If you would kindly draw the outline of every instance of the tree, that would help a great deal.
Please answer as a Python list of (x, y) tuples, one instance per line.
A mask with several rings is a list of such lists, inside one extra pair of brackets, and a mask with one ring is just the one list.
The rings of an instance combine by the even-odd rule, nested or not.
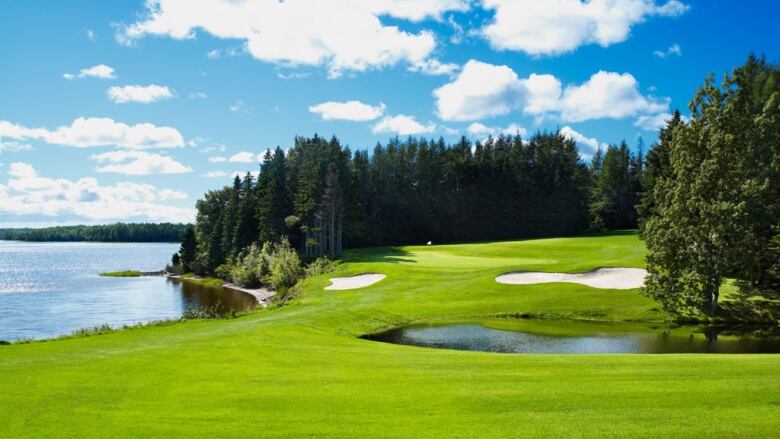
[(257, 205), (257, 214), (259, 226), (259, 240), (264, 241), (271, 241), (276, 240), (286, 231), (285, 218), (292, 212), (287, 190), (285, 153), (281, 148), (277, 148), (272, 154), (270, 150), (265, 153), (256, 189)]
[(636, 182), (640, 178), (642, 163), (641, 158), (633, 159), (625, 142), (618, 147), (612, 146), (608, 147), (602, 163), (596, 164), (601, 167), (600, 171), (596, 172), (590, 208), (592, 226), (597, 229), (612, 229), (635, 228), (637, 219), (636, 209), (638, 184)]
[(671, 310), (692, 307), (705, 310), (713, 314), (717, 312), (720, 288), (725, 277), (735, 277), (757, 286), (769, 270), (765, 255), (774, 234), (773, 228), (780, 220), (780, 105), (780, 69), (752, 56), (744, 65), (725, 77), (721, 87), (716, 86), (711, 75), (697, 92), (690, 105), (692, 116), (690, 121), (675, 128), (669, 153), (670, 175), (656, 180), (653, 191), (654, 213), (646, 222), (645, 232), (649, 253), (647, 260), (649, 275), (645, 291)]
[(258, 240), (258, 225), (256, 213), (256, 200), (254, 192), (254, 180), (251, 174), (247, 173), (242, 182), (239, 194), (239, 204), (234, 235), (234, 240), (233, 248), (236, 254)]
[(194, 228), (190, 226), (185, 231), (181, 244), (179, 252), (183, 272), (188, 272), (192, 270), (197, 257), (197, 242)]
[(671, 174), (671, 167), (669, 161), (670, 150), (674, 133), (678, 126), (682, 125), (683, 121), (679, 111), (675, 110), (671, 119), (668, 121), (666, 126), (659, 131), (658, 138), (658, 142), (651, 146), (650, 150), (648, 151), (642, 180), (643, 191), (640, 198), (640, 202), (637, 206), (637, 210), (639, 217), (638, 223), (640, 230), (640, 234), (644, 235), (644, 226), (647, 220), (656, 214), (655, 207), (655, 190), (656, 182), (663, 178), (669, 178)]

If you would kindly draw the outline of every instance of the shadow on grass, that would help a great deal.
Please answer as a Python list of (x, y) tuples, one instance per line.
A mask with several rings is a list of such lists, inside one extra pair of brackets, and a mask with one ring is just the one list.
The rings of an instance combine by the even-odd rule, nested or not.
[(376, 247), (374, 248), (366, 248), (346, 251), (340, 260), (343, 262), (362, 262), (385, 263), (401, 263), (403, 262), (410, 263), (416, 260), (410, 257), (411, 253), (403, 248), (397, 247)]

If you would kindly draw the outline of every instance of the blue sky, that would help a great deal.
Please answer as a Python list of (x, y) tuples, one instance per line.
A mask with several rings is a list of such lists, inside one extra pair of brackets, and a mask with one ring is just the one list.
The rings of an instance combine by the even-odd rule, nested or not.
[(295, 135), (335, 135), (354, 149), (365, 149), (394, 136), (414, 135), (455, 140), (464, 134), (476, 141), (503, 132), (531, 134), (539, 130), (560, 130), (577, 141), (585, 159), (599, 145), (627, 140), (634, 147), (640, 135), (648, 145), (656, 139), (656, 129), (674, 108), (686, 113), (688, 100), (709, 72), (721, 76), (754, 52), (776, 62), (780, 45), (776, 32), (780, 3), (764, 1), (540, 0), (285, 0), (203, 1), (159, 0), (151, 1), (4, 1), (0, 28), (0, 227), (129, 221), (192, 220), (194, 203), (205, 191), (228, 184), (233, 173), (258, 170), (257, 155), (272, 146), (289, 147)]

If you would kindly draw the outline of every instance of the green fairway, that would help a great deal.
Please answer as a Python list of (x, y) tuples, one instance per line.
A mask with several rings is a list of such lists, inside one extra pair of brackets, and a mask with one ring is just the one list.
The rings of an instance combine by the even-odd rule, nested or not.
[[(780, 355), (520, 355), (429, 349), (367, 341), (357, 336), (413, 322), (503, 316), (532, 316), (549, 318), (657, 322), (668, 319), (658, 305), (633, 290), (603, 290), (575, 284), (504, 285), (494, 282), (495, 276), (510, 271), (582, 272), (601, 267), (643, 267), (644, 244), (632, 233), (603, 236), (349, 251), (337, 271), (307, 280), (305, 295), (285, 307), (260, 311), (231, 320), (201, 320), (48, 342), (0, 346), (0, 438), (10, 437), (361, 437), (649, 437), (775, 437), (780, 429)], [(343, 291), (323, 291), (330, 277), (382, 272), (387, 278), (368, 288)]]

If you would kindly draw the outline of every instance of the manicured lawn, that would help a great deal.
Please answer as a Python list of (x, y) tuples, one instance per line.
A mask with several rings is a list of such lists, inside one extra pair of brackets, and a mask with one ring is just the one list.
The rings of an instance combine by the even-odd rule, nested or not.
[[(181, 324), (126, 330), (105, 335), (0, 347), (0, 437), (416, 437), (750, 437), (775, 437), (780, 429), (780, 356), (772, 355), (521, 355), (439, 350), (394, 345), (358, 339), (358, 335), (417, 321), (528, 314), (548, 317), (611, 320), (660, 321), (667, 318), (655, 303), (633, 291), (599, 290), (575, 284), (503, 285), (494, 282), (495, 275), (514, 270), (579, 272), (601, 267), (641, 267), (645, 248), (634, 234), (612, 236), (352, 251), (336, 272), (309, 280), (305, 297), (281, 309), (264, 310), (233, 320), (189, 321)], [(383, 272), (388, 278), (366, 289), (326, 293), (327, 277)]]

